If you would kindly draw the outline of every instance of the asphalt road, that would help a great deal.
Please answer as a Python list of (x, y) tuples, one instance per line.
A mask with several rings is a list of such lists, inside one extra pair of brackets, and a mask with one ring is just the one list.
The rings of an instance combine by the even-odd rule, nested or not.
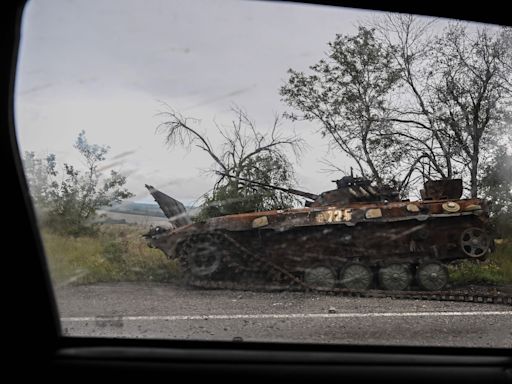
[(312, 293), (287, 292), (271, 293), (221, 290), (201, 290), (165, 284), (116, 283), (57, 288), (56, 294), (64, 334), (78, 336), (216, 340), (331, 343), (345, 344), (401, 345), (457, 346), (472, 347), (499, 347), (512, 348), (512, 307), (503, 305), (413, 300), (397, 300), (386, 298), (345, 298)]

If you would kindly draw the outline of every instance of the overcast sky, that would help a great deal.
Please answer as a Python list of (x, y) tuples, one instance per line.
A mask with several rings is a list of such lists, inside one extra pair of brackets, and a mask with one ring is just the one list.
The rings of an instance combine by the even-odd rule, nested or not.
[[(189, 153), (181, 148), (166, 148), (163, 136), (155, 134), (163, 101), (183, 114), (201, 120), (200, 129), (208, 134), (214, 143), (218, 142), (214, 123), (229, 124), (233, 116), (229, 109), (235, 104), (245, 109), (262, 131), (268, 129), (275, 114), (289, 110), (281, 100), (278, 91), (287, 78), (286, 69), (304, 70), (323, 56), (336, 33), (354, 33), (358, 22), (372, 17), (375, 13), (333, 7), (249, 1), (210, 0), (206, 1), (43, 0), (29, 2), (24, 13), (16, 86), (15, 113), (18, 138), (22, 150), (56, 154), (59, 161), (79, 162), (72, 145), (81, 129), (85, 130), (90, 142), (110, 145), (113, 166), (128, 176), (128, 186), (137, 201), (148, 199), (144, 184), (151, 184), (188, 204), (207, 192), (213, 186), (213, 180), (200, 171), (213, 164), (209, 157), (195, 150)], [(343, 157), (327, 153), (327, 143), (313, 123), (294, 123), (287, 121), (283, 126), (284, 131), (293, 129), (309, 143), (310, 147), (296, 167), (299, 188), (316, 193), (335, 187), (330, 181), (343, 175), (322, 173), (321, 158), (328, 158), (349, 171), (350, 163)]]

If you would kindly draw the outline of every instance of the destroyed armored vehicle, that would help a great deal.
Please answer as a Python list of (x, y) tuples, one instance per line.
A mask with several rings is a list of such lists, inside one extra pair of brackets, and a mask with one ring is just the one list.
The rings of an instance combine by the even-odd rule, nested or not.
[(346, 176), (336, 182), (337, 188), (317, 195), (311, 193), (251, 182), (261, 187), (274, 188), (301, 196), (308, 200), (303, 208), (246, 213), (217, 217), (193, 224), (181, 203), (150, 186), (146, 186), (171, 222), (170, 226), (151, 228), (145, 236), (149, 246), (160, 249), (170, 258), (178, 261), (190, 283), (203, 286), (222, 287), (225, 282), (235, 286), (299, 286), (310, 289), (325, 289), (342, 288), (360, 291), (370, 289), (400, 290), (417, 289), (435, 291), (443, 289), (448, 282), (447, 264), (459, 259), (484, 259), (490, 250), (491, 238), (487, 226), (488, 214), (485, 202), (478, 198), (462, 199), (462, 181), (458, 179), (426, 182), (419, 201), (401, 200), (397, 191), (390, 188), (372, 186), (370, 181), (359, 177)]

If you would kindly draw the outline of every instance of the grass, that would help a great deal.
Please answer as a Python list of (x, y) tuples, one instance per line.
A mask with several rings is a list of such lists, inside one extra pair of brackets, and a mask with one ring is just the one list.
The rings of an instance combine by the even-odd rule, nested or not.
[(70, 284), (80, 284), (101, 282), (142, 281), (167, 282), (179, 278), (179, 269), (176, 263), (168, 259), (160, 250), (149, 248), (141, 236), (147, 228), (134, 225), (103, 225), (98, 236), (68, 237), (43, 230), (42, 236), (52, 279), (56, 285)]
[(471, 260), (465, 260), (449, 267), (450, 277), (451, 281), (456, 285), (475, 284), (495, 285), (508, 284), (512, 284), (512, 239), (507, 239), (502, 244), (498, 244), (495, 252), (490, 255), (488, 260), (484, 262), (480, 262)]

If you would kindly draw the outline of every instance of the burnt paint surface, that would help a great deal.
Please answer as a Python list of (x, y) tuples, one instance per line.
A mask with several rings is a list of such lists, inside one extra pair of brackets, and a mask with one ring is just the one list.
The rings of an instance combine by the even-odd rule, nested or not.
[[(171, 230), (166, 230), (150, 237), (150, 244), (161, 249), (170, 257), (175, 257), (174, 250), (178, 242), (194, 234), (219, 231), (227, 233), (234, 239), (259, 254), (281, 264), (300, 264), (304, 266), (318, 262), (338, 264), (351, 260), (366, 262), (373, 265), (402, 260), (417, 263), (424, 259), (449, 260), (466, 257), (460, 247), (460, 235), (466, 228), (485, 228), (487, 220), (485, 203), (479, 199), (453, 200), (377, 203), (353, 203), (348, 206), (335, 206), (249, 213), (219, 217)], [(455, 203), (455, 211), (446, 211), (447, 203)]]

